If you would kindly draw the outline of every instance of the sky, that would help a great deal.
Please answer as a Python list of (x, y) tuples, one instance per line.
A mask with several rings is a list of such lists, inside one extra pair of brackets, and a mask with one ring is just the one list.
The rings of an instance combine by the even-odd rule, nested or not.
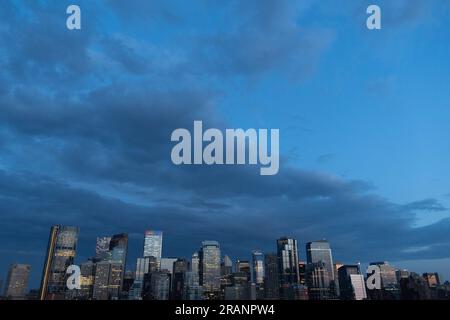
[[(145, 229), (164, 230), (163, 256), (190, 256), (204, 240), (219, 240), (222, 251), (234, 260), (249, 258), (252, 249), (274, 252), (276, 239), (284, 235), (298, 239), (301, 259), (305, 259), (305, 242), (325, 238), (330, 241), (334, 259), (345, 263), (387, 261), (396, 266), (420, 272), (437, 271), (450, 280), (450, 147), (447, 140), (450, 135), (450, 53), (449, 2), (444, 0), (349, 1), (197, 0), (193, 1), (105, 0), (94, 1), (80, 0), (8, 0), (0, 3), (0, 280), (5, 278), (10, 263), (32, 264), (30, 287), (38, 288), (51, 224), (80, 226), (77, 262), (82, 262), (94, 254), (96, 237), (127, 231), (130, 238), (128, 266), (131, 270), (142, 250)], [(276, 128), (280, 130), (280, 172), (273, 176), (260, 176), (256, 166), (175, 166), (170, 160), (172, 130), (193, 127), (193, 120), (202, 120), (205, 128)], [(72, 3), (81, 6), (82, 30), (66, 29), (66, 7)], [(382, 30), (366, 29), (367, 5), (378, 4), (382, 11)]]

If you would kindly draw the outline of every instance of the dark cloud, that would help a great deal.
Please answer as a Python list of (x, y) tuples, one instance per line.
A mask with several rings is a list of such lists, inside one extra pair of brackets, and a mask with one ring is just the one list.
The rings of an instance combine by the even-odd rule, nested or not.
[(300, 5), (291, 1), (266, 1), (230, 1), (229, 6), (229, 20), (226, 24), (234, 27), (227, 28), (226, 31), (200, 38), (195, 55), (202, 57), (201, 61), (212, 71), (230, 75), (240, 75), (255, 76), (274, 71), (286, 74), (293, 79), (299, 79), (312, 72), (321, 54), (329, 45), (333, 37), (332, 32), (323, 30), (305, 28), (296, 20)]
[(425, 200), (416, 201), (405, 205), (406, 210), (417, 211), (423, 211), (436, 212), (445, 211), (449, 209), (445, 207), (435, 199), (423, 199)]

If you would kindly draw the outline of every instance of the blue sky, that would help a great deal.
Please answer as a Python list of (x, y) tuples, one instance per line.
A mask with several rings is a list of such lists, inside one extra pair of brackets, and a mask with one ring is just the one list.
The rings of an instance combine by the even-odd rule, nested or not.
[[(95, 236), (129, 231), (131, 240), (129, 262), (131, 268), (140, 249), (144, 228), (165, 230), (165, 256), (189, 256), (204, 239), (216, 239), (233, 259), (248, 257), (252, 249), (274, 250), (275, 238), (291, 234), (300, 241), (300, 255), (304, 258), (304, 243), (313, 239), (329, 238), (336, 260), (350, 263), (388, 260), (426, 271), (439, 271), (449, 278), (450, 220), (450, 150), (446, 137), (450, 136), (450, 31), (448, 27), (449, 1), (400, 0), (396, 1), (145, 1), (3, 1), (0, 6), (0, 135), (0, 205), (1, 275), (13, 261), (32, 263), (32, 287), (38, 284), (50, 224), (73, 224), (81, 227), (79, 261), (93, 255)], [(196, 119), (211, 127), (280, 128), (281, 162), (279, 175), (263, 178), (252, 167), (174, 167), (170, 162), (170, 131), (180, 127), (190, 127)], [(82, 9), (82, 31), (68, 31), (65, 27), (65, 8), (74, 2)], [(372, 31), (365, 29), (366, 7), (374, 2), (382, 8), (382, 30)]]

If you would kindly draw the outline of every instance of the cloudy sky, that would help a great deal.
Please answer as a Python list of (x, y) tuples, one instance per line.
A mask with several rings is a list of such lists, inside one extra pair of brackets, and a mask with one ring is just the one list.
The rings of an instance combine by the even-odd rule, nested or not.
[[(102, 1), (74, 0), (69, 1), (9, 0), (0, 3), (0, 279), (6, 277), (8, 265), (15, 262), (32, 264), (31, 287), (38, 287), (50, 225), (57, 224), (80, 226), (78, 263), (94, 255), (95, 237), (126, 231), (130, 235), (129, 268), (141, 252), (144, 229), (164, 230), (163, 256), (189, 256), (206, 239), (221, 241), (222, 251), (233, 259), (249, 257), (251, 249), (275, 250), (275, 240), (284, 234), (298, 239), (301, 258), (305, 258), (304, 243), (326, 237), (331, 243), (335, 260), (347, 263), (387, 260), (401, 267), (411, 267), (418, 271), (440, 271), (450, 280), (450, 90), (450, 55), (449, 2), (444, 0), (343, 1), (198, 0), (192, 1), (106, 0)], [(205, 127), (228, 128), (279, 128), (281, 149), (280, 172), (274, 176), (261, 176), (255, 166), (174, 166), (170, 159), (170, 133), (177, 128), (192, 128), (193, 120), (202, 120)], [(367, 5), (377, 2), (382, 8), (382, 31), (369, 31), (365, 26)], [(75, 2), (82, 9), (82, 31), (66, 30), (66, 7)]]

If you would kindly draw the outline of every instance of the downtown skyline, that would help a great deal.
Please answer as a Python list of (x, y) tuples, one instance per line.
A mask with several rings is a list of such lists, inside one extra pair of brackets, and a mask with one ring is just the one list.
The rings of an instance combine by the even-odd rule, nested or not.
[[(80, 230), (75, 226), (52, 226), (50, 233), (50, 238), (47, 249), (53, 246), (50, 241), (56, 241), (55, 230), (73, 230), (75, 237), (72, 243), (74, 252), (71, 254), (72, 258), (71, 262), (59, 271), (64, 278), (66, 268), (72, 264), (81, 265), (89, 261), (102, 261), (106, 258), (105, 254), (109, 251), (109, 243), (115, 239), (126, 237), (126, 242), (124, 247), (126, 260), (119, 259), (123, 265), (123, 275), (127, 272), (138, 272), (136, 263), (140, 259), (151, 257), (154, 252), (159, 264), (162, 258), (167, 260), (186, 259), (190, 261), (192, 254), (198, 253), (201, 246), (194, 248), (191, 255), (180, 256), (172, 255), (165, 255), (163, 243), (170, 242), (163, 237), (164, 232), (162, 231), (147, 229), (142, 235), (141, 244), (140, 248), (133, 248), (128, 248), (129, 238), (127, 233), (122, 233), (106, 236), (102, 235), (97, 237), (95, 242), (91, 249), (92, 255), (79, 252), (78, 245), (80, 234)], [(329, 272), (331, 278), (337, 278), (337, 272), (334, 268), (338, 265), (350, 266), (355, 265), (361, 265), (360, 270), (361, 274), (365, 275), (365, 268), (376, 261), (388, 261), (384, 260), (373, 260), (363, 263), (357, 259), (350, 261), (342, 261), (333, 255), (332, 245), (325, 239), (319, 239), (315, 241), (309, 241), (300, 246), (296, 242), (294, 251), (300, 255), (294, 259), (298, 262), (311, 261), (321, 261)], [(238, 270), (239, 261), (249, 261), (251, 266), (255, 260), (255, 254), (263, 257), (267, 254), (271, 254), (277, 252), (275, 240), (274, 239), (273, 247), (265, 251), (258, 248), (242, 248), (249, 253), (243, 256), (236, 257), (232, 257), (230, 261), (236, 270)], [(30, 276), (29, 271), (34, 271), (39, 274), (39, 279), (38, 286), (33, 285), (32, 280), (27, 287), (30, 290), (37, 290), (42, 287), (44, 282), (43, 267), (33, 266), (29, 264), (26, 262), (11, 262), (8, 268), (15, 265), (22, 265), (28, 267), (27, 283)], [(404, 265), (399, 265), (389, 262), (396, 270), (433, 274), (437, 270), (428, 270), (422, 271), (405, 268)], [(254, 284), (258, 282), (258, 277), (253, 265), (250, 270)], [(227, 261), (230, 257), (228, 253), (221, 250), (220, 261)], [(448, 280), (443, 273), (438, 272), (442, 284)], [(221, 246), (219, 242), (208, 240), (203, 240), (202, 243), (212, 243)], [(64, 288), (66, 284), (64, 279), (60, 284), (60, 288)], [(0, 277), (1, 282), (6, 286), (6, 281)], [(327, 253), (323, 254), (314, 252), (324, 252), (329, 251), (327, 259)], [(6, 287), (1, 289), (1, 297)], [(107, 240), (107, 246), (103, 250), (104, 244)], [(289, 239), (289, 237), (282, 237), (278, 239)], [(43, 253), (43, 256), (47, 255), (45, 249)], [(64, 250), (68, 249), (65, 244)], [(448, 269), (446, 265), (442, 268)], [(139, 252), (132, 252), (136, 250)]]

